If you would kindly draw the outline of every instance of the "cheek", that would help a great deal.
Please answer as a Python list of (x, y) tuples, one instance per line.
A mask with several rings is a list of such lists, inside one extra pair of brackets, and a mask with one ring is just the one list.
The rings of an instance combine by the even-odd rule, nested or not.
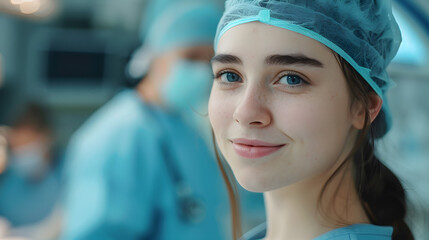
[(222, 93), (213, 89), (210, 96), (208, 107), (209, 118), (216, 138), (223, 134), (232, 119), (233, 109), (231, 102), (226, 95)]
[(209, 118), (214, 134), (217, 145), (220, 151), (225, 158), (229, 165), (231, 164), (229, 156), (230, 156), (231, 152), (229, 151), (227, 146), (229, 142), (228, 141), (227, 134), (228, 130), (232, 124), (234, 108), (233, 104), (232, 99), (221, 92), (213, 89), (209, 99), (208, 110)]
[(316, 159), (327, 157), (334, 157), (335, 152), (342, 150), (337, 148), (342, 147), (351, 125), (349, 110), (349, 104), (347, 100), (347, 96), (332, 93), (321, 97), (308, 97), (300, 99), (296, 99), (296, 101), (289, 101), (287, 105), (278, 110), (282, 117), (279, 117), (279, 127), (297, 143), (299, 143), (303, 151), (304, 157), (309, 157)]
[(311, 95), (303, 96), (289, 101), (287, 108), (284, 108), (282, 115), (289, 117), (285, 120), (294, 124), (298, 124), (310, 130), (314, 133), (322, 131), (325, 132), (329, 128), (334, 128), (340, 124), (342, 125), (351, 123), (348, 95), (341, 91), (337, 92), (331, 91), (320, 91)]

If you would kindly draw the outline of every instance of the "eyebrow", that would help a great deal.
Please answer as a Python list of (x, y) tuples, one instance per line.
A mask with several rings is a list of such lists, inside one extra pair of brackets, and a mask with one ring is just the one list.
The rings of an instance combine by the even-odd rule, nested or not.
[(273, 55), (269, 56), (265, 59), (265, 63), (269, 65), (291, 65), (293, 64), (306, 65), (323, 68), (323, 64), (319, 61), (315, 59), (311, 58), (308, 57), (302, 54), (293, 54), (289, 55)]
[[(321, 68), (325, 65), (319, 61), (315, 59), (306, 56), (302, 54), (291, 54), (289, 55), (273, 55), (269, 56), (265, 59), (265, 63), (269, 65), (294, 65), (292, 64), (307, 65)], [(236, 56), (229, 54), (218, 54), (211, 59), (211, 63), (217, 62), (225, 64), (243, 64), (240, 58)]]
[(236, 56), (228, 54), (217, 54), (219, 55), (215, 55), (211, 60), (211, 63), (217, 62), (227, 64), (242, 64), (242, 63), (241, 59)]

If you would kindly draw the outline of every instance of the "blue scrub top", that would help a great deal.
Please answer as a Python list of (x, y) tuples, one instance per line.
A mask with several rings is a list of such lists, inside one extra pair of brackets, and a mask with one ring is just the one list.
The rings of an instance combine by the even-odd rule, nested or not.
[(18, 172), (13, 168), (8, 168), (5, 172), (0, 175), (0, 217), (6, 218), (10, 222), (13, 227), (19, 227), (36, 223), (43, 220), (50, 215), (59, 201), (61, 196), (61, 178), (60, 174), (61, 170), (61, 163), (57, 163), (49, 169), (45, 175), (39, 179), (32, 179)]
[[(392, 236), (393, 228), (388, 226), (380, 226), (369, 224), (356, 224), (344, 227), (335, 229), (321, 235), (312, 240), (391, 240)], [(249, 232), (244, 235), (242, 240), (256, 240), (264, 238), (266, 234), (266, 225), (265, 223), (256, 227)]]
[[(95, 113), (73, 137), (68, 148), (66, 162), (67, 187), (65, 228), (61, 239), (79, 240), (108, 239), (199, 239), (214, 240), (225, 239), (229, 210), (225, 188), (214, 155), (199, 135), (183, 121), (176, 116), (144, 103), (135, 90), (127, 90), (120, 93)], [(186, 222), (180, 217), (175, 184), (164, 159), (167, 155), (188, 184), (194, 196), (205, 205), (206, 213), (199, 222)]]

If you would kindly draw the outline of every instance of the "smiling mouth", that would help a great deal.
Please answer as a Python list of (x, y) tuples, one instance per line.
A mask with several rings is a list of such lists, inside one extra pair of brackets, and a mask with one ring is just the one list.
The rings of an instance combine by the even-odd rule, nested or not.
[(256, 140), (251, 140), (237, 139), (231, 141), (234, 149), (237, 154), (242, 157), (252, 159), (261, 158), (269, 155), (272, 154), (287, 145), (288, 144), (281, 144), (279, 145), (267, 143)]

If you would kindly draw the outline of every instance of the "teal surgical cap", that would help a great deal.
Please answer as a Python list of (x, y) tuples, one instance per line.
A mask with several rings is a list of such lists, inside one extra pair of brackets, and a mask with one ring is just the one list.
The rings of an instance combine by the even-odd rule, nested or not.
[(163, 7), (156, 6), (160, 12), (156, 14), (150, 13), (153, 17), (151, 17), (148, 30), (141, 30), (144, 35), (143, 39), (143, 44), (134, 54), (128, 66), (128, 73), (134, 78), (142, 77), (147, 71), (152, 61), (158, 56), (163, 53), (183, 48), (201, 45), (212, 45), (216, 32), (216, 28), (222, 13), (221, 9), (215, 4), (209, 1), (183, 0), (171, 1)]
[(391, 127), (391, 117), (385, 94), (392, 84), (386, 71), (388, 65), (396, 54), (401, 42), (401, 36), (399, 28), (392, 14), (391, 0), (254, 0), (226, 0), (225, 11), (218, 26), (215, 42), (215, 49), (220, 38), (225, 32), (237, 25), (256, 21), (296, 32), (316, 40), (334, 51), (348, 62), (368, 83), (372, 88), (383, 100), (382, 110), (373, 123), (374, 137), (379, 138), (385, 135)]

